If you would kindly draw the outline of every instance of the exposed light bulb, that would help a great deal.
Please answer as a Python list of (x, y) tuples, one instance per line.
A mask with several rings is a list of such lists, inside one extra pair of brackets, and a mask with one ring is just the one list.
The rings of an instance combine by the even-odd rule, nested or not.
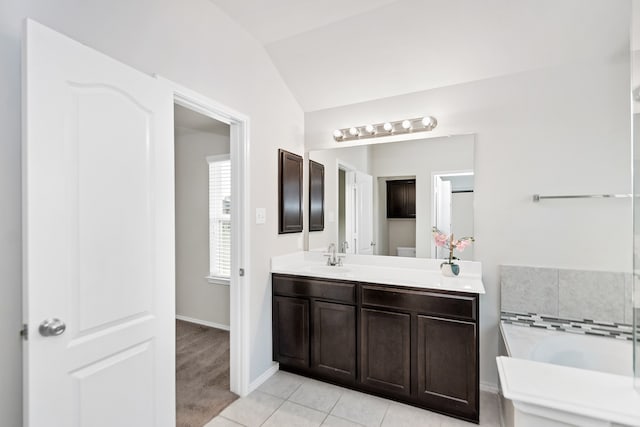
[(384, 130), (388, 132), (391, 132), (393, 129), (393, 125), (389, 122), (385, 122), (383, 126)]
[(374, 126), (370, 124), (367, 124), (365, 128), (366, 132), (372, 135), (376, 133), (376, 130)]
[(335, 140), (344, 138), (344, 133), (340, 130), (334, 130), (333, 132), (333, 136)]
[(353, 127), (352, 126), (349, 130), (349, 134), (352, 136), (358, 136), (360, 133), (358, 129), (359, 128)]
[(408, 120), (403, 120), (402, 123), (402, 128), (406, 130), (412, 129), (411, 128), (411, 122)]
[(434, 122), (434, 120), (431, 116), (427, 116), (423, 118), (422, 121), (423, 126), (427, 128), (432, 126)]

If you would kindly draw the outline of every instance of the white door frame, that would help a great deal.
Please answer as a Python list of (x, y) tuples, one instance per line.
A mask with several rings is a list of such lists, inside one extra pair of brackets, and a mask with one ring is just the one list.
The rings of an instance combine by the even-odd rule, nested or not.
[(249, 265), (250, 246), (249, 189), (249, 146), (249, 117), (213, 100), (162, 77), (156, 76), (161, 81), (167, 84), (173, 92), (175, 103), (196, 112), (227, 124), (230, 128), (231, 186), (232, 195), (239, 195), (232, 198), (231, 205), (232, 236), (231, 245), (230, 315), (230, 390), (242, 397), (249, 393), (250, 354), (249, 349), (249, 295), (250, 271), (245, 267)]
[[(357, 170), (355, 167), (344, 161), (338, 158), (336, 161), (336, 170), (337, 174), (336, 179), (336, 184), (335, 199), (336, 203), (335, 206), (338, 207), (338, 213), (339, 211), (339, 203), (340, 205), (339, 196), (339, 173), (341, 169), (345, 172), (356, 172)], [(352, 236), (347, 236), (346, 229), (347, 231), (347, 217), (346, 206), (345, 207), (345, 238), (348, 242), (349, 246), (348, 253), (355, 253), (355, 248), (351, 247), (352, 243), (350, 237)], [(339, 252), (343, 242), (339, 242), (339, 223), (340, 219), (338, 214), (338, 226), (336, 230), (336, 250)], [(346, 182), (345, 185), (345, 205), (350, 205), (346, 201), (348, 196), (347, 193)]]

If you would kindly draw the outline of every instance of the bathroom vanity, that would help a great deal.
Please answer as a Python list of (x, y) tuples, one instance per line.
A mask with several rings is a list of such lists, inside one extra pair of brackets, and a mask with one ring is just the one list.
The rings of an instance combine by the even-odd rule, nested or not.
[(273, 315), (273, 357), (282, 369), (410, 404), (475, 422), (479, 420), (478, 323), (479, 294), (484, 293), (478, 263), (468, 263), (469, 275), (456, 278), (445, 278), (440, 275), (438, 260), (410, 259), (348, 255), (343, 267), (323, 265), (322, 260), (312, 253), (302, 253), (273, 259), (272, 263)]

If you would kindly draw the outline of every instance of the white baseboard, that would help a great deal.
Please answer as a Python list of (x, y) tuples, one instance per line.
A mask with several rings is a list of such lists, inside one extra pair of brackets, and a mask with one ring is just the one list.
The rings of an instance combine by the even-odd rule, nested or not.
[(213, 322), (206, 321), (193, 318), (176, 314), (176, 319), (205, 326), (223, 330), (228, 331), (230, 330), (230, 327), (227, 325), (220, 324)]
[(249, 384), (248, 393), (250, 393), (259, 387), (279, 370), (279, 363), (274, 362), (272, 366), (269, 368), (255, 380)]
[(480, 384), (480, 390), (483, 391), (495, 394), (498, 394), (499, 390), (497, 385), (492, 383), (482, 382)]

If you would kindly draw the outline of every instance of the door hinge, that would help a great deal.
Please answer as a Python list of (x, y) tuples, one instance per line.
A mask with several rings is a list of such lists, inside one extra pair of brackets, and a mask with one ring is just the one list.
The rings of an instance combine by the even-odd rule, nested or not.
[(245, 271), (244, 268), (240, 268), (239, 271), (239, 276), (242, 277), (245, 275)]
[(20, 335), (24, 341), (28, 340), (28, 324), (23, 324), (22, 328), (20, 331)]

